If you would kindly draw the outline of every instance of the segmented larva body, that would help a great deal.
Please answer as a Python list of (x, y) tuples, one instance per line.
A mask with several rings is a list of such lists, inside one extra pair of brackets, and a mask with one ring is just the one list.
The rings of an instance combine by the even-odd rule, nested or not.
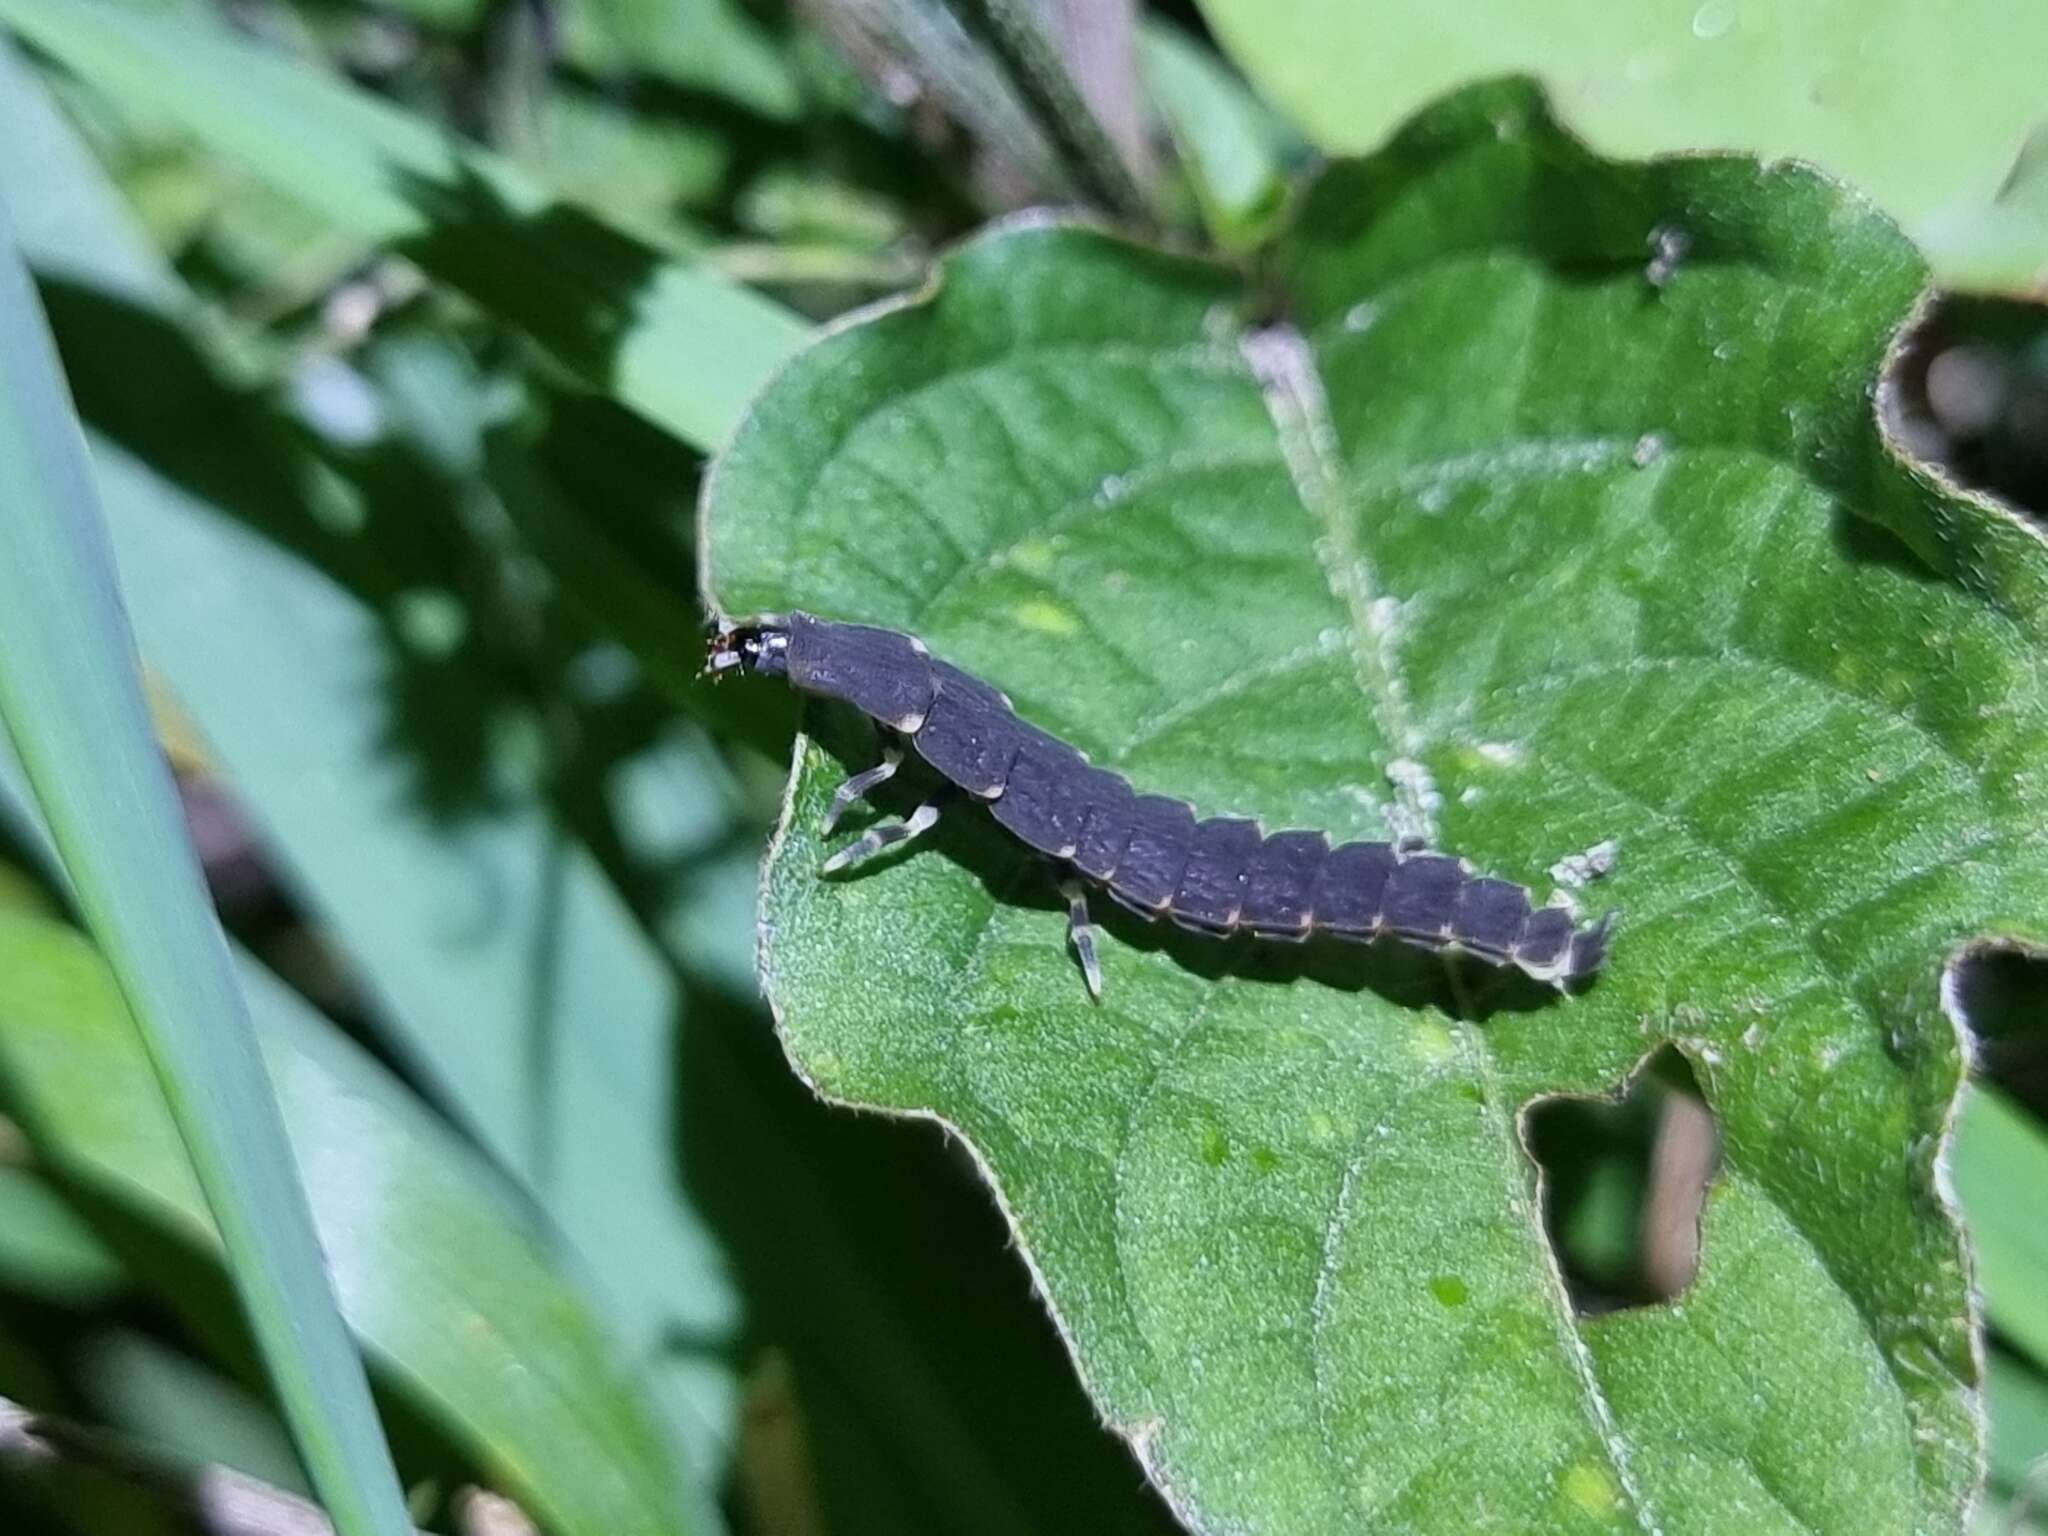
[[(1185, 801), (1136, 791), (1122, 775), (1093, 764), (1080, 750), (1019, 718), (1004, 693), (930, 654), (921, 642), (900, 632), (794, 614), (723, 627), (713, 643), (712, 671), (735, 668), (783, 678), (803, 693), (851, 704), (912, 749), (953, 786), (986, 803), (993, 818), (1017, 839), (1149, 920), (1164, 917), (1189, 930), (1221, 937), (1243, 929), (1263, 938), (1297, 940), (1324, 933), (1364, 942), (1384, 935), (1432, 949), (1461, 951), (1563, 988), (1599, 970), (1610, 918), (1582, 927), (1560, 906), (1537, 906), (1518, 884), (1473, 874), (1458, 859), (1384, 842), (1331, 843), (1321, 830), (1264, 831), (1257, 821), (1225, 816), (1199, 818)], [(929, 801), (904, 820), (874, 828), (826, 863), (827, 873), (922, 832), (937, 820), (938, 803)], [(1092, 992), (1101, 991), (1083, 890), (1068, 882), (1072, 936)], [(827, 831), (850, 804), (893, 774), (902, 752), (892, 744), (882, 763), (842, 784), (827, 819)]]

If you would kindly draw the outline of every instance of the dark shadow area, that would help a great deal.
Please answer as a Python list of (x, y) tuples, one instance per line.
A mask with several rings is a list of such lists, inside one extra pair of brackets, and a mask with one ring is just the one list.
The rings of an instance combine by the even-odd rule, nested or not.
[(1697, 1273), (1702, 1209), (1719, 1159), (1719, 1132), (1682, 1054), (1666, 1045), (1644, 1061), (1617, 1100), (1558, 1097), (1538, 1101), (1524, 1110), (1524, 1143), (1541, 1170), (1545, 1228), (1576, 1310), (1586, 1316), (1669, 1301), (1688, 1287)]
[(1177, 1529), (1122, 1443), (1105, 1432), (970, 1160), (934, 1126), (835, 1109), (816, 1100), (791, 1071), (756, 1000), (720, 997), (698, 986), (679, 1038), (680, 1154), (688, 1183), (723, 1241), (751, 1309), (739, 1357), (751, 1366), (771, 1351), (786, 1356), (794, 1403), (824, 1509), (891, 1511), (891, 1530), (963, 1530), (979, 1508), (1003, 1507), (1021, 1529), (1163, 1535)]
[[(703, 458), (672, 436), (605, 397), (576, 389), (541, 383), (534, 390), (543, 421), (539, 432), (517, 442), (562, 501), (574, 508), (580, 525), (598, 525), (610, 545), (693, 616), (696, 612), (695, 523)], [(694, 659), (700, 659), (696, 636), (679, 636), (678, 646)]]
[[(175, 322), (65, 279), (45, 279), (40, 287), (84, 421), (185, 492), (319, 570), (371, 609), (388, 639), (374, 692), (386, 714), (385, 745), (404, 765), (416, 809), (440, 823), (502, 808), (504, 781), (491, 759), (507, 733), (536, 725), (556, 753), (581, 751), (578, 708), (613, 709), (618, 701), (579, 685), (595, 640), (624, 644), (661, 697), (772, 757), (784, 751), (795, 713), (787, 697), (713, 690), (699, 678), (704, 620), (696, 595), (693, 516), (700, 458), (613, 403), (573, 389), (540, 385), (534, 424), (489, 435), (486, 469), (516, 538), (508, 544), (499, 512), (474, 506), (473, 490), (401, 432), (350, 447), (322, 438), (288, 414), (268, 391), (231, 385)], [(642, 691), (631, 704), (644, 742), (664, 723)], [(614, 721), (599, 729), (608, 751), (625, 750)], [(534, 557), (547, 561), (553, 580), (534, 582)]]
[[(582, 737), (568, 678), (591, 633), (562, 617), (559, 595), (530, 581), (461, 480), (403, 433), (388, 432), (358, 446), (327, 441), (289, 414), (268, 392), (234, 385), (176, 323), (147, 309), (62, 280), (45, 280), (40, 287), (83, 420), (199, 504), (189, 516), (222, 516), (318, 570), (364, 605), (377, 624), (375, 649), (365, 660), (364, 695), (378, 713), (378, 750), (400, 769), (394, 815), (414, 814), (438, 829), (501, 813), (534, 788)], [(325, 940), (237, 798), (235, 787), (196, 764), (182, 763), (179, 787), (210, 886), (228, 929), (454, 1124), (464, 1118), (393, 1049), (346, 958)], [(538, 741), (539, 760), (508, 770), (508, 740)], [(534, 976), (535, 1017), (541, 1016), (551, 979), (543, 967)], [(180, 515), (169, 510), (113, 508), (112, 518)], [(639, 717), (641, 743), (656, 730), (650, 708)], [(612, 729), (607, 745), (627, 750)]]
[(2048, 305), (1995, 298), (1945, 294), (1908, 337), (1894, 368), (1898, 430), (1911, 448), (1966, 485), (1995, 494), (2039, 518), (2048, 517)]
[(1842, 503), (1836, 503), (1832, 516), (1831, 533), (1834, 546), (1844, 559), (1856, 565), (1883, 568), (1923, 585), (1943, 585), (1946, 580), (1894, 532)]
[[(40, 277), (38, 286), (82, 420), (196, 499), (306, 560), (373, 605), (432, 573), (443, 572), (466, 558), (467, 542), (436, 471), (410, 452), (378, 445), (358, 454), (333, 449), (284, 412), (270, 392), (231, 383), (179, 325), (157, 313), (60, 277)], [(316, 462), (332, 462), (362, 494), (347, 510), (316, 505), (309, 493), (307, 472)]]
[(2048, 956), (2009, 944), (1986, 943), (1974, 946), (1953, 963), (1946, 988), (1952, 1009), (1972, 1037), (1975, 1074), (1999, 1086), (2039, 1117), (2048, 1121)]
[[(904, 115), (877, 92), (852, 100), (814, 100), (804, 119), (786, 123), (769, 122), (726, 98), (666, 80), (642, 77), (625, 87), (633, 107), (699, 131), (711, 129), (733, 155), (725, 177), (729, 188), (745, 188), (779, 169), (801, 164), (893, 202), (926, 244), (941, 244), (970, 232), (989, 212), (977, 203), (965, 160), (971, 147), (956, 133), (951, 143), (926, 141), (930, 154), (906, 157), (897, 134)], [(604, 83), (565, 69), (564, 74), (601, 88)], [(757, 232), (771, 236), (782, 232), (765, 228)]]
[(397, 193), (430, 220), (429, 229), (396, 247), (426, 271), (469, 296), (490, 313), (510, 317), (572, 372), (603, 385), (616, 381), (619, 345), (632, 325), (642, 294), (669, 259), (661, 251), (570, 205), (555, 202), (533, 211), (514, 210), (488, 182), (463, 167), (449, 183), (400, 173)]
[[(28, 1300), (13, 1292), (0, 1292), (0, 1397), (28, 1411), (77, 1421), (89, 1418), (94, 1407), (77, 1392), (69, 1366), (103, 1326), (133, 1325), (138, 1319), (135, 1306), (85, 1315), (75, 1309)], [(136, 1536), (186, 1536), (186, 1527), (170, 1522), (150, 1495), (117, 1486), (100, 1475), (60, 1465), (27, 1465), (0, 1454), (0, 1511), (5, 1513), (8, 1536), (75, 1536), (82, 1530), (118, 1531)]]
[[(1495, 967), (1469, 957), (1453, 959), (1390, 939), (1363, 944), (1325, 935), (1302, 942), (1263, 940), (1246, 933), (1224, 938), (1190, 931), (1166, 920), (1148, 921), (1099, 889), (1090, 889), (1091, 920), (1118, 942), (1143, 952), (1164, 954), (1182, 969), (1210, 981), (1229, 975), (1246, 982), (1279, 987), (1308, 982), (1346, 992), (1370, 991), (1403, 1008), (1432, 1007), (1481, 1022), (1495, 1014), (1528, 1012), (1556, 1004), (1560, 994), (1510, 967)], [(955, 793), (945, 798), (939, 824), (924, 838), (880, 853), (873, 861), (822, 878), (838, 881), (861, 879), (864, 872), (908, 858), (937, 856), (950, 859), (973, 874), (994, 902), (1064, 911), (1058, 888), (1060, 866), (1020, 846), (971, 796)], [(902, 771), (842, 820), (833, 842), (842, 845), (878, 819), (903, 816), (947, 786), (910, 753)], [(866, 721), (846, 709), (809, 706), (803, 724), (850, 776), (879, 759), (880, 745)], [(1074, 986), (1084, 985), (1077, 965)]]
[(170, 478), (195, 497), (309, 555), (297, 542), (318, 531), (306, 516), (298, 462), (305, 448), (296, 427), (281, 418), (266, 396), (231, 384), (181, 327), (152, 310), (59, 274), (37, 273), (37, 285), (80, 416), (91, 427)]
[[(0, 1338), (36, 1340), (36, 1359), (0, 1362), (0, 1392), (27, 1407), (86, 1424), (105, 1423), (105, 1407), (79, 1386), (81, 1358), (110, 1333), (135, 1335), (205, 1359), (255, 1405), (269, 1401), (268, 1379), (218, 1257), (81, 1183), (52, 1175), (67, 1202), (117, 1258), (133, 1285), (88, 1310), (41, 1306), (30, 1309), (34, 1332), (5, 1326), (21, 1321), (21, 1300), (0, 1295)], [(378, 1413), (405, 1485), (436, 1490), (443, 1498), (476, 1474), (437, 1426), (435, 1412), (421, 1410), (373, 1371), (372, 1382)], [(86, 1475), (57, 1481), (59, 1496), (37, 1495), (68, 1515), (70, 1495), (104, 1497), (106, 1479)], [(13, 1487), (0, 1471), (0, 1527), (13, 1536)], [(117, 1530), (184, 1532), (187, 1526), (151, 1523), (110, 1525)], [(19, 1097), (0, 1071), (0, 1110), (16, 1104)], [(162, 1510), (160, 1499), (136, 1507)]]
[[(728, 1361), (763, 1399), (743, 1415), (733, 1503), (750, 1506), (759, 1457), (785, 1457), (779, 1474), (807, 1484), (824, 1512), (860, 1512), (874, 1529), (966, 1530), (991, 1507), (1006, 1509), (1019, 1528), (1161, 1535), (1177, 1529), (1122, 1443), (1104, 1431), (973, 1164), (934, 1127), (841, 1110), (820, 1102), (789, 1069), (762, 1003), (693, 968), (664, 942), (677, 893), (738, 839), (758, 848), (767, 828), (745, 824), (691, 857), (658, 866), (639, 860), (603, 788), (610, 764), (648, 722), (622, 699), (604, 729), (592, 725), (554, 783), (558, 805), (668, 955), (684, 1000), (676, 1025), (677, 1151), (682, 1179), (733, 1266), (748, 1311), (738, 1338), (677, 1333), (667, 1343), (676, 1357)], [(789, 692), (771, 681), (737, 680), (721, 690), (736, 702), (791, 707)], [(1001, 836), (985, 819), (960, 835)], [(1036, 867), (1021, 884), (1038, 892)]]
[[(386, 744), (405, 764), (418, 808), (435, 820), (489, 810), (495, 802), (488, 764), (492, 734), (503, 722), (508, 701), (532, 701), (537, 691), (514, 655), (534, 631), (534, 622), (503, 590), (502, 574), (477, 557), (476, 540), (455, 485), (410, 444), (390, 436), (353, 450), (324, 442), (284, 413), (265, 392), (232, 387), (175, 323), (94, 290), (47, 278), (40, 287), (83, 420), (191, 496), (322, 571), (371, 609), (385, 628), (384, 678), (375, 691), (387, 714)], [(423, 645), (415, 616), (419, 594), (445, 595), (450, 641)], [(313, 492), (314, 477), (325, 470), (346, 505), (320, 504)]]
[[(52, 278), (41, 288), (84, 421), (197, 503), (190, 516), (222, 516), (327, 576), (368, 609), (382, 641), (367, 658), (363, 697), (379, 714), (379, 749), (402, 770), (392, 811), (450, 830), (546, 796), (565, 825), (594, 840), (612, 835), (602, 808), (615, 770), (675, 728), (674, 694), (717, 705), (696, 686), (704, 625), (694, 597), (690, 523), (699, 459), (613, 404), (569, 389), (542, 388), (542, 410), (488, 443), (485, 464), (502, 509), (478, 506), (475, 483), (396, 429), (356, 445), (321, 438), (268, 391), (234, 384), (174, 320), (91, 288)], [(211, 887), (228, 928), (457, 1126), (464, 1118), (394, 1052), (346, 959), (328, 943), (228, 783), (199, 765), (181, 764), (180, 789)], [(720, 730), (782, 755), (794, 712), (787, 696), (769, 689)], [(553, 951), (542, 945), (530, 980), (533, 1018), (548, 1017)], [(552, 1045), (529, 1021), (507, 1020), (507, 1047), (546, 1057)], [(550, 559), (551, 580), (535, 580), (535, 551)], [(598, 852), (623, 868), (623, 848), (598, 842)], [(655, 670), (671, 649), (678, 663), (665, 680)], [(570, 474), (569, 489), (556, 487), (551, 470)]]

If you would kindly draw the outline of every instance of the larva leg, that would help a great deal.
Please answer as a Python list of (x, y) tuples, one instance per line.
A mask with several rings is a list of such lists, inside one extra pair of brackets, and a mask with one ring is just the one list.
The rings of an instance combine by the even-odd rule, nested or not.
[(1083, 972), (1084, 979), (1092, 999), (1099, 1003), (1103, 994), (1103, 980), (1094, 942), (1094, 929), (1089, 915), (1085, 888), (1078, 879), (1069, 878), (1060, 882), (1060, 888), (1069, 905), (1069, 939)]
[(935, 825), (939, 817), (939, 807), (934, 803), (928, 802), (916, 808), (908, 818), (879, 824), (871, 828), (855, 841), (826, 860), (821, 869), (822, 874), (831, 874), (871, 858), (886, 849), (921, 835)]
[(829, 837), (840, 820), (855, 802), (891, 778), (900, 766), (903, 756), (901, 748), (892, 744), (884, 749), (882, 762), (876, 766), (851, 776), (838, 787), (823, 819), (821, 832)]

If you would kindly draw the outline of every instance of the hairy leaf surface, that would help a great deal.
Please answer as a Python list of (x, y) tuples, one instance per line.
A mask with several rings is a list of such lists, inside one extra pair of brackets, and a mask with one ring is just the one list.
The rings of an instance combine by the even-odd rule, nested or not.
[[(814, 710), (763, 893), (762, 970), (797, 1069), (831, 1098), (946, 1120), (980, 1154), (1093, 1394), (1192, 1527), (1207, 1531), (1431, 1530), (1896, 1531), (1954, 1528), (1972, 1496), (1980, 1456), (1967, 1261), (1935, 1172), (1961, 1074), (1956, 1035), (1939, 1002), (1943, 962), (1973, 936), (2045, 936), (2048, 701), (2038, 670), (2048, 552), (2011, 514), (1949, 493), (1890, 451), (1876, 411), (1881, 363), (1925, 281), (1920, 259), (1883, 218), (1811, 172), (1729, 157), (1609, 164), (1562, 136), (1523, 86), (1467, 92), (1309, 190), (1264, 282), (1066, 226), (1014, 226), (956, 252), (928, 291), (822, 340), (758, 403), (707, 492), (707, 584), (728, 613), (804, 610), (901, 627), (1012, 694), (1021, 713), (1158, 791), (1342, 838), (1417, 834), (1546, 895), (1560, 859), (1612, 840), (1619, 863), (1575, 900), (1622, 914), (1609, 972), (1569, 999), (1407, 952), (1206, 942), (1105, 912), (1107, 1000), (1091, 1007), (1068, 953), (1050, 879), (971, 808), (954, 809), (934, 839), (853, 878), (820, 879), (819, 821), (834, 782), (875, 752), (855, 723)], [(1672, 1304), (1578, 1316), (1547, 1244), (1522, 1115), (1546, 1095), (1611, 1095), (1666, 1042), (1691, 1063), (1724, 1139), (1695, 1283)]]

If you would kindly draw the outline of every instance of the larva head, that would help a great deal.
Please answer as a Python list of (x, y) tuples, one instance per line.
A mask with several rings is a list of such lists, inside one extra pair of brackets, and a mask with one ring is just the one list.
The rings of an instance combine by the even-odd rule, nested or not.
[(780, 677), (787, 675), (788, 629), (776, 623), (737, 624), (721, 620), (711, 639), (705, 671), (716, 679), (738, 672)]

